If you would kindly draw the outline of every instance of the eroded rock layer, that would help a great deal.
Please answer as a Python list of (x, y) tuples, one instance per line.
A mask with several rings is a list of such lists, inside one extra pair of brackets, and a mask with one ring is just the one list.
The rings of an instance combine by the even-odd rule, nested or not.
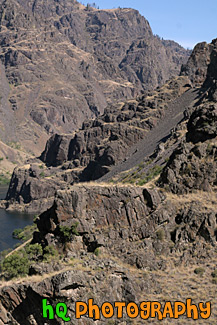
[(0, 57), (2, 64), (2, 72), (3, 80), (0, 84), (0, 91), (4, 98), (2, 108), (2, 121), (8, 131), (0, 129), (0, 135), (4, 142), (9, 141), (19, 142), (25, 150), (31, 153), (38, 154), (43, 148), (48, 137), (54, 133), (71, 132), (81, 126), (84, 119), (95, 117), (110, 103), (125, 98), (133, 98), (143, 90), (153, 88), (164, 83), (167, 79), (178, 74), (182, 63), (186, 62), (189, 52), (174, 42), (161, 40), (153, 34), (147, 20), (140, 15), (138, 11), (130, 9), (99, 10), (90, 6), (86, 7), (74, 0), (49, 1), (21, 0), (0, 0)]

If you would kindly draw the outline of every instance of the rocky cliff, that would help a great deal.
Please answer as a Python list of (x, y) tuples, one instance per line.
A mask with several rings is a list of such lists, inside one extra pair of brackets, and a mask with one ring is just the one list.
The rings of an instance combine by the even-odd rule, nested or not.
[(74, 0), (49, 1), (21, 0), (2, 1), (0, 3), (0, 56), (2, 64), (2, 76), (6, 76), (2, 85), (0, 83), (0, 91), (6, 99), (2, 103), (2, 122), (7, 130), (0, 130), (1, 139), (5, 142), (19, 142), (26, 151), (37, 155), (41, 152), (49, 136), (54, 133), (71, 132), (79, 127), (85, 119), (95, 117), (110, 103), (125, 98), (131, 98), (145, 90), (161, 85), (169, 78), (178, 74), (182, 63), (186, 61), (189, 53), (177, 44), (173, 42), (163, 42), (157, 37), (153, 35), (148, 21), (135, 10), (126, 9), (99, 10), (90, 6), (86, 7)]
[[(28, 211), (37, 211), (50, 206), (56, 190), (77, 182), (95, 180), (106, 174), (102, 179), (106, 180), (123, 171), (132, 168), (146, 157), (152, 154), (156, 147), (170, 135), (170, 131), (184, 118), (183, 112), (187, 119), (193, 113), (189, 121), (188, 132), (188, 137), (196, 137), (199, 142), (199, 132), (203, 140), (215, 136), (215, 108), (212, 103), (215, 102), (216, 94), (216, 39), (210, 44), (201, 43), (197, 45), (187, 63), (181, 68), (181, 76), (173, 78), (160, 87), (153, 91), (149, 90), (133, 99), (125, 101), (118, 101), (107, 106), (103, 114), (94, 119), (84, 120), (81, 129), (74, 133), (62, 134), (54, 134), (47, 142), (46, 146), (39, 159), (29, 159), (26, 166), (14, 170), (6, 199), (7, 203), (1, 203), (9, 209), (24, 209)], [(210, 127), (206, 128), (207, 123)], [(165, 155), (164, 159), (169, 158)]]
[[(131, 100), (116, 103), (107, 107), (102, 115), (93, 120), (86, 120), (79, 131), (72, 134), (54, 135), (49, 139), (44, 150), (41, 155), (39, 160), (30, 160), (27, 166), (15, 169), (10, 184), (6, 199), (6, 207), (10, 209), (24, 209), (28, 211), (41, 211), (41, 207), (49, 207), (56, 190), (77, 182), (95, 180), (105, 175), (102, 179), (107, 181), (119, 173), (134, 167), (146, 157), (152, 154), (158, 144), (170, 135), (170, 130), (175, 127), (184, 117), (189, 118), (187, 138), (197, 142), (215, 137), (215, 109), (216, 85), (216, 71), (215, 66), (216, 40), (209, 44), (202, 43), (196, 46), (186, 65), (182, 67), (181, 76), (170, 80), (161, 87), (154, 91), (146, 91), (146, 93)], [(185, 76), (183, 71), (188, 71), (191, 81)], [(195, 62), (195, 68), (192, 67), (192, 62)], [(201, 55), (201, 47), (203, 47), (203, 55)], [(199, 68), (204, 67), (199, 74)], [(169, 158), (164, 154), (164, 160)], [(201, 60), (207, 64), (202, 64)], [(175, 185), (174, 180), (170, 180)]]
[(183, 65), (181, 69), (181, 75), (187, 75), (194, 84), (200, 86), (206, 81), (206, 85), (208, 81), (209, 80), (213, 78), (213, 77), (216, 78), (216, 55), (217, 39), (215, 39), (209, 44), (205, 43), (207, 42), (198, 43), (195, 47), (193, 51), (186, 64)]
[[(10, 281), (10, 272), (3, 266), (0, 293), (1, 308), (0, 321), (4, 324), (61, 324), (60, 318), (49, 320), (42, 318), (42, 299), (47, 299), (54, 308), (59, 301), (67, 303), (71, 325), (75, 320), (75, 302), (93, 298), (95, 303), (121, 301), (138, 303), (142, 301), (186, 301), (190, 296), (194, 303), (210, 301), (212, 306), (212, 313), (207, 324), (215, 323), (217, 315), (216, 286), (217, 280), (216, 257), (217, 220), (216, 163), (217, 133), (216, 104), (216, 49), (213, 45), (205, 79), (203, 71), (199, 87), (195, 88), (193, 77), (191, 82), (185, 75), (174, 79), (155, 91), (146, 93), (135, 100), (112, 106), (101, 116), (96, 119), (85, 122), (78, 133), (61, 136), (56, 134), (49, 140), (40, 160), (29, 161), (29, 165), (15, 170), (8, 195), (23, 206), (41, 202), (41, 210), (50, 207), (36, 218), (37, 229), (32, 236), (31, 241), (13, 253), (21, 259), (27, 256), (25, 274), (29, 277)], [(89, 163), (100, 160), (104, 163), (97, 165), (97, 172), (101, 173), (103, 165), (108, 169), (112, 160), (118, 167), (123, 157), (130, 162), (130, 169), (125, 171), (124, 179), (117, 173), (110, 179), (113, 183), (122, 181), (127, 184), (78, 183)], [(145, 156), (142, 163), (131, 166), (138, 151), (132, 151), (132, 157), (127, 157), (127, 148), (140, 149), (132, 144), (142, 138), (152, 144), (151, 132), (164, 126), (164, 119), (177, 121), (169, 135), (163, 137), (155, 150)], [(114, 324), (126, 324), (130, 321), (125, 314), (123, 320), (118, 320), (115, 315), (110, 321)], [(82, 324), (94, 324), (94, 320), (86, 315), (78, 322)], [(184, 324), (190, 323), (184, 314), (180, 320)], [(199, 318), (196, 323), (203, 324), (207, 321)], [(103, 324), (109, 321), (103, 318), (97, 322)], [(171, 105), (177, 108), (171, 116)], [(121, 147), (123, 151), (115, 150), (117, 143)], [(145, 321), (137, 318), (137, 323), (141, 325)], [(177, 324), (177, 320), (167, 319), (171, 323)], [(45, 196), (50, 198), (48, 203)]]
[[(193, 302), (211, 301), (213, 307), (210, 321), (214, 320), (217, 314), (215, 289), (211, 274), (215, 273), (216, 227), (216, 192), (202, 194), (196, 191), (191, 195), (181, 196), (157, 189), (125, 186), (76, 185), (67, 190), (57, 192), (53, 206), (47, 211), (41, 214), (37, 220), (38, 230), (35, 234), (31, 245), (40, 244), (45, 253), (46, 247), (53, 247), (58, 255), (48, 261), (39, 256), (37, 262), (30, 259), (29, 273), (32, 277), (12, 282), (1, 282), (0, 292), (1, 308), (0, 321), (5, 324), (61, 324), (61, 320), (56, 316), (54, 320), (42, 319), (42, 299), (48, 299), (49, 303), (55, 308), (57, 301), (65, 302), (68, 307), (68, 316), (72, 319), (68, 324), (73, 324), (75, 320), (75, 301), (88, 301), (91, 297), (100, 307), (105, 300), (110, 302), (119, 301), (131, 302), (177, 300), (185, 301), (186, 297), (193, 297)], [(63, 229), (72, 229), (76, 224), (77, 228), (70, 240), (64, 237)], [(93, 320), (86, 315), (78, 322), (82, 324), (93, 324)], [(121, 321), (114, 316), (111, 320), (117, 324), (129, 321), (125, 313)], [(107, 320), (102, 318), (98, 324), (104, 324)], [(145, 321), (138, 318), (136, 323), (141, 324)], [(198, 319), (198, 324), (204, 324), (204, 319)], [(184, 315), (182, 321), (187, 324), (187, 320)], [(201, 270), (201, 275), (197, 275), (197, 270)], [(170, 321), (175, 324), (178, 320)]]
[[(83, 123), (82, 129), (74, 134), (56, 135), (52, 136), (48, 141), (45, 149), (41, 155), (40, 160), (29, 160), (29, 164), (15, 169), (12, 177), (6, 199), (6, 207), (10, 209), (24, 209), (28, 211), (41, 211), (42, 206), (48, 208), (54, 196), (56, 190), (77, 182), (95, 180), (107, 173), (116, 165), (128, 157), (129, 147), (133, 152), (137, 150), (143, 160), (143, 155), (141, 150), (135, 147), (142, 138), (145, 143), (150, 135), (154, 132), (156, 139), (156, 143), (151, 145), (151, 153), (157, 142), (169, 134), (171, 128), (175, 126), (183, 117), (182, 113), (186, 107), (198, 93), (191, 93), (189, 79), (183, 76), (172, 79), (161, 88), (138, 97), (134, 99), (112, 105), (105, 110), (104, 114), (93, 120), (88, 120)], [(181, 98), (187, 96), (187, 103), (182, 100), (178, 106), (174, 101), (178, 98)], [(161, 125), (163, 125), (162, 132), (158, 131)], [(172, 110), (174, 104), (177, 110)], [(171, 123), (167, 122), (169, 118)]]

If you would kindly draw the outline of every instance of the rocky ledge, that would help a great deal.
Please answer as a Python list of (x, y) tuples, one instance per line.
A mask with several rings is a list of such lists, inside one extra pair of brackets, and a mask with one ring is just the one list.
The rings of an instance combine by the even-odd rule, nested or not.
[[(187, 290), (188, 294), (193, 294), (194, 290), (186, 279), (186, 269), (191, 275), (197, 265), (205, 271), (207, 264), (210, 260), (206, 273), (210, 280), (206, 281), (206, 288), (212, 286), (210, 273), (214, 270), (211, 262), (215, 256), (216, 244), (216, 234), (215, 230), (217, 225), (216, 204), (207, 206), (207, 200), (216, 200), (216, 193), (208, 198), (204, 193), (198, 203), (199, 195), (180, 197), (159, 189), (123, 186), (99, 186), (90, 185), (76, 185), (67, 190), (58, 191), (53, 205), (50, 209), (40, 215), (37, 220), (38, 231), (34, 233), (32, 244), (40, 244), (44, 250), (48, 247), (53, 247), (59, 255), (58, 261), (52, 260), (48, 263), (40, 261), (40, 255), (37, 262), (32, 262), (29, 269), (30, 278), (15, 281), (11, 283), (1, 283), (0, 292), (1, 308), (0, 319), (3, 324), (40, 324), (44, 322), (42, 315), (42, 299), (47, 299), (54, 308), (58, 301), (65, 302), (68, 307), (68, 314), (71, 318), (73, 323), (76, 301), (87, 301), (91, 298), (100, 305), (105, 301), (133, 301), (137, 302), (154, 298), (162, 299), (166, 293), (166, 287), (169, 291), (170, 299), (176, 300), (178, 291), (180, 299), (185, 299), (184, 293), (178, 289), (177, 285), (185, 274), (182, 290)], [(76, 224), (77, 228), (70, 240), (65, 242), (61, 229), (72, 229)], [(196, 299), (215, 301), (215, 296), (206, 296), (207, 289)], [(87, 315), (80, 320), (80, 324), (92, 324), (93, 320), (89, 319)], [(203, 286), (201, 279), (194, 281), (194, 288)], [(48, 324), (60, 324), (61, 320), (56, 318)], [(107, 320), (101, 319), (98, 324), (102, 324)], [(216, 317), (216, 312), (214, 308), (212, 317)], [(177, 274), (178, 278), (173, 278), (172, 274)], [(125, 315), (122, 322), (127, 320)], [(197, 323), (202, 324), (200, 319)], [(138, 323), (143, 322), (138, 319)]]
[[(3, 206), (9, 209), (16, 209), (32, 212), (40, 212), (50, 207), (55, 193), (58, 189), (62, 189), (75, 183), (98, 179), (103, 175), (110, 171), (113, 166), (125, 159), (130, 148), (134, 147), (137, 142), (146, 137), (152, 129), (157, 131), (159, 123), (169, 117), (169, 105), (172, 106), (172, 102), (187, 92), (191, 88), (188, 77), (177, 77), (167, 82), (162, 88), (149, 92), (135, 99), (115, 104), (108, 107), (103, 114), (94, 120), (88, 120), (83, 123), (82, 129), (73, 134), (59, 135), (52, 136), (48, 141), (45, 149), (38, 160), (30, 160), (27, 165), (15, 169), (13, 173), (6, 198), (6, 202), (2, 202)], [(176, 118), (173, 123), (170, 127), (176, 126)], [(183, 119), (181, 113), (179, 119)], [(180, 113), (176, 111), (176, 115)]]

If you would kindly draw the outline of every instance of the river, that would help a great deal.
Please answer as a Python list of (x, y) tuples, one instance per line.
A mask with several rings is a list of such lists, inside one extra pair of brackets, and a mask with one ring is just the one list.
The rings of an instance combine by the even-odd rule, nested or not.
[[(23, 228), (27, 225), (29, 225), (33, 223), (33, 215), (23, 213), (7, 211), (3, 209), (0, 209), (0, 252), (4, 250), (9, 248), (13, 248), (14, 245), (20, 241), (12, 237), (12, 233), (15, 229), (19, 228)], [(4, 199), (6, 195), (7, 190), (7, 186), (0, 186), (0, 199)]]

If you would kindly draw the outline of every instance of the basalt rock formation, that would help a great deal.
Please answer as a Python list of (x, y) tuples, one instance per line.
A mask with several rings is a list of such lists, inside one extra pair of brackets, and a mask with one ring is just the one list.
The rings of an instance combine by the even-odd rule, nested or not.
[[(74, 133), (60, 134), (54, 134), (47, 142), (45, 149), (38, 160), (29, 160), (26, 167), (18, 168), (14, 170), (9, 188), (4, 206), (11, 209), (24, 209), (28, 211), (39, 211), (42, 206), (48, 208), (54, 196), (55, 191), (69, 185), (82, 181), (96, 180), (108, 174), (101, 179), (107, 180), (122, 171), (132, 168), (147, 156), (151, 155), (160, 142), (168, 137), (171, 129), (175, 127), (184, 117), (182, 112), (185, 112), (185, 118), (189, 119), (187, 137), (193, 141), (199, 141), (214, 137), (216, 132), (215, 121), (216, 73), (216, 39), (210, 44), (202, 43), (196, 46), (187, 63), (181, 68), (181, 76), (172, 79), (154, 91), (147, 91), (142, 95), (126, 101), (118, 101), (107, 106), (103, 114), (94, 119), (84, 121), (81, 129)], [(48, 192), (42, 189), (47, 186), (51, 189)]]
[[(207, 90), (200, 100), (197, 106), (191, 113), (187, 122), (187, 130), (186, 137), (180, 145), (176, 149), (171, 156), (161, 176), (160, 180), (165, 185), (169, 187), (172, 192), (177, 193), (182, 193), (191, 192), (195, 189), (199, 189), (207, 191), (211, 191), (212, 187), (217, 185), (216, 171), (217, 151), (217, 144), (216, 140), (217, 134), (217, 101), (216, 96), (217, 90), (216, 79), (217, 81), (216, 58), (217, 50), (216, 40), (212, 42), (211, 62), (208, 67), (208, 74), (206, 79), (204, 82), (203, 87), (207, 86)], [(212, 48), (214, 44), (216, 48)]]
[(216, 78), (216, 57), (217, 39), (215, 39), (209, 44), (205, 43), (207, 42), (198, 43), (195, 47), (190, 56), (186, 64), (183, 65), (181, 69), (181, 75), (187, 75), (190, 79), (193, 84), (201, 86), (206, 80), (205, 87), (211, 81)]
[[(40, 160), (30, 160), (26, 166), (15, 168), (6, 198), (6, 207), (10, 209), (24, 209), (28, 211), (41, 211), (41, 206), (49, 208), (56, 190), (78, 182), (85, 181), (96, 180), (111, 170), (113, 166), (118, 164), (127, 156), (129, 149), (134, 147), (141, 139), (147, 139), (152, 129), (159, 138), (159, 140), (169, 134), (171, 128), (175, 126), (183, 117), (181, 113), (197, 93), (191, 93), (189, 79), (182, 76), (171, 80), (162, 87), (155, 91), (150, 91), (146, 94), (134, 99), (112, 105), (105, 110), (104, 114), (93, 120), (88, 120), (84, 122), (81, 130), (73, 134), (59, 135), (52, 136), (48, 141), (45, 149), (41, 155)], [(173, 113), (171, 108), (175, 99), (188, 95), (188, 91), (190, 96), (187, 103), (182, 102)], [(162, 135), (158, 130), (163, 121), (165, 121)], [(165, 123), (169, 117), (171, 123)]]
[[(215, 323), (217, 315), (216, 293), (217, 273), (216, 267), (217, 225), (216, 159), (217, 137), (216, 102), (215, 98), (217, 77), (213, 63), (216, 49), (213, 48), (207, 68), (207, 76), (200, 79), (200, 87), (191, 86), (191, 81), (184, 76), (175, 79), (153, 92), (149, 92), (133, 101), (115, 105), (95, 120), (84, 122), (82, 129), (73, 135), (55, 135), (48, 142), (46, 148), (38, 161), (29, 161), (29, 165), (15, 170), (8, 195), (21, 201), (28, 197), (27, 205), (39, 201), (40, 193), (31, 186), (35, 179), (35, 186), (45, 191), (45, 184), (50, 184), (51, 199), (49, 208), (38, 216), (36, 222), (38, 230), (34, 232), (30, 245), (40, 245), (42, 250), (39, 256), (29, 262), (28, 278), (11, 282), (1, 282), (0, 291), (1, 310), (0, 317), (2, 324), (42, 324), (46, 321), (42, 317), (42, 299), (47, 299), (54, 308), (59, 300), (67, 304), (71, 325), (75, 320), (75, 302), (93, 298), (95, 303), (121, 301), (138, 303), (142, 301), (184, 301), (191, 296), (194, 303), (211, 301), (212, 313), (209, 319), (210, 324)], [(134, 166), (133, 177), (144, 168), (163, 167), (158, 178), (149, 180), (145, 186), (133, 186), (128, 184), (76, 183), (80, 181), (90, 163), (102, 159), (101, 167), (109, 169), (112, 159), (118, 166), (121, 159), (132, 162), (132, 158), (127, 156), (127, 146), (134, 148), (133, 141), (146, 136), (151, 144), (152, 139), (148, 139), (153, 129), (160, 128), (173, 103), (179, 108), (183, 98), (189, 100), (189, 105), (181, 115), (169, 136), (164, 137), (151, 154), (144, 158), (143, 165)], [(59, 259), (52, 258), (48, 262), (44, 257), (46, 250), (52, 247)], [(123, 319), (117, 319), (115, 314), (111, 320), (114, 324), (126, 324), (130, 321), (125, 312)], [(86, 314), (80, 319), (80, 324), (92, 324), (96, 322)], [(57, 317), (53, 320), (46, 319), (47, 324), (61, 324), (61, 320)], [(55, 180), (64, 188), (54, 190), (52, 186)], [(122, 145), (123, 151), (115, 151), (115, 142)], [(179, 321), (188, 324), (189, 320), (184, 314)], [(170, 323), (177, 324), (177, 319), (167, 319)], [(103, 324), (109, 321), (103, 318), (97, 322)], [(204, 319), (199, 318), (196, 323), (205, 324)], [(138, 317), (136, 321), (140, 324), (145, 322)], [(22, 174), (20, 184), (16, 174)], [(132, 157), (138, 155), (132, 149)], [(132, 173), (132, 165), (126, 173)], [(47, 203), (42, 199), (43, 209)], [(176, 116), (170, 114), (171, 121)], [(197, 82), (192, 78), (192, 85)]]
[[(209, 300), (215, 307), (216, 299), (211, 273), (215, 270), (212, 262), (215, 256), (216, 244), (216, 192), (212, 197), (215, 203), (207, 208), (206, 203), (211, 199), (210, 194), (181, 197), (156, 189), (136, 187), (119, 186), (79, 185), (73, 186), (67, 190), (58, 191), (53, 205), (50, 209), (39, 216), (37, 221), (38, 231), (34, 233), (32, 244), (39, 243), (43, 248), (52, 247), (61, 255), (57, 261), (31, 263), (29, 273), (32, 277), (19, 281), (15, 281), (9, 285), (3, 282), (0, 288), (1, 311), (0, 318), (2, 324), (41, 324), (45, 322), (49, 324), (61, 324), (61, 319), (56, 316), (54, 320), (42, 319), (42, 299), (46, 299), (55, 308), (57, 301), (66, 302), (68, 309), (68, 316), (72, 319), (68, 324), (73, 324), (75, 320), (75, 301), (88, 301), (91, 297), (100, 307), (104, 301), (112, 302), (117, 301), (134, 302), (162, 300), (167, 293), (173, 301), (179, 294), (179, 300), (184, 301), (189, 295), (194, 297), (194, 303)], [(66, 243), (62, 240), (61, 226), (69, 228), (77, 223), (78, 225), (76, 233), (71, 240)], [(94, 320), (85, 315), (80, 320), (80, 324), (93, 324)], [(195, 275), (194, 270), (199, 269), (198, 264), (206, 275), (204, 279)], [(119, 324), (129, 320), (124, 312), (124, 318), (119, 321), (114, 314), (112, 320)], [(217, 309), (213, 308), (210, 321), (215, 319)], [(103, 324), (107, 320), (103, 318), (98, 323)], [(138, 317), (137, 322), (142, 325), (143, 321)], [(190, 284), (194, 274), (194, 286)], [(199, 318), (198, 323), (203, 324), (204, 320)], [(178, 320), (170, 321), (175, 324)]]
[(3, 99), (1, 120), (6, 129), (0, 129), (0, 137), (5, 142), (19, 142), (26, 151), (37, 155), (41, 152), (49, 136), (55, 133), (71, 132), (79, 127), (85, 119), (96, 117), (108, 104), (121, 99), (132, 98), (147, 89), (152, 89), (162, 84), (169, 78), (178, 74), (182, 63), (186, 62), (189, 52), (174, 42), (170, 41), (163, 41), (152, 33), (148, 21), (135, 10), (127, 9), (100, 10), (90, 6), (86, 7), (74, 0), (49, 1), (35, 0), (0, 0), (0, 47), (1, 71), (0, 94)]

